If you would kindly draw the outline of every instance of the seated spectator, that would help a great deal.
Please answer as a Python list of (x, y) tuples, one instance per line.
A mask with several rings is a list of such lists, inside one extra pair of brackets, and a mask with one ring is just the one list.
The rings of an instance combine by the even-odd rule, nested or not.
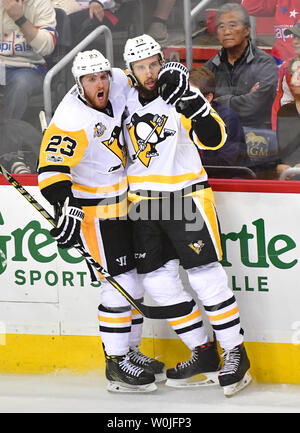
[(0, 119), (0, 128), (1, 132), (0, 137), (0, 163), (10, 172), (18, 174), (26, 174), (36, 172), (36, 169), (40, 146), (42, 139), (42, 133), (27, 122), (22, 120), (10, 119), (6, 120)]
[[(280, 175), (285, 170), (291, 167), (300, 167), (300, 55), (299, 57), (294, 58), (290, 64), (289, 69), (291, 76), (291, 85), (293, 93), (295, 97), (294, 101), (284, 105), (278, 110), (277, 125), (277, 136), (280, 152), (280, 163), (277, 167), (277, 174)], [(296, 179), (300, 179), (298, 175)]]
[(167, 21), (172, 10), (175, 4), (176, 0), (158, 0), (156, 7), (154, 11), (151, 24), (148, 30), (147, 34), (151, 35), (158, 43), (162, 44), (166, 42), (168, 38)]
[(238, 115), (242, 125), (260, 128), (271, 127), (271, 109), (275, 97), (278, 72), (275, 60), (267, 53), (253, 45), (250, 39), (250, 18), (245, 8), (238, 3), (226, 3), (218, 10), (216, 18), (217, 30), (217, 35), (222, 48), (214, 57), (207, 61), (204, 65), (214, 73), (216, 78), (216, 89), (215, 98), (234, 110)]
[(214, 109), (220, 116), (226, 125), (227, 135), (227, 140), (223, 147), (216, 151), (206, 150), (201, 153), (201, 158), (203, 165), (220, 166), (243, 166), (248, 165), (249, 162), (247, 154), (247, 149), (244, 132), (237, 115), (234, 111), (218, 101), (214, 101), (216, 82), (214, 74), (210, 70), (203, 66), (195, 68), (192, 68), (190, 72), (189, 79), (191, 86), (197, 87), (211, 104)]
[(293, 49), (290, 37), (286, 37), (285, 30), (291, 27), (293, 27), (299, 18), (299, 0), (242, 0), (242, 4), (247, 10), (250, 15), (257, 16), (263, 16), (265, 17), (270, 16), (274, 17), (274, 33), (276, 41), (271, 51), (271, 55), (274, 57), (278, 65), (293, 56)]
[(4, 119), (21, 119), (26, 111), (28, 105), (28, 101), (31, 96), (42, 93), (44, 77), (47, 71), (46, 64), (43, 56), (49, 55), (54, 51), (56, 40), (56, 24), (55, 11), (50, 0), (30, 0), (26, 1), (2, 0), (0, 8), (2, 28), (1, 27), (0, 56), (0, 64), (1, 68), (0, 75), (1, 93), (3, 93), (2, 106), (2, 115)]
[(300, 55), (300, 22), (293, 27), (289, 29), (285, 29), (284, 33), (286, 36), (293, 35), (292, 39), (292, 43), (294, 51), (294, 55), (289, 59), (282, 63), (279, 69), (279, 76), (277, 89), (277, 93), (273, 104), (272, 111), (272, 129), (276, 130), (277, 124), (277, 113), (280, 107), (286, 103), (294, 101), (294, 96), (291, 87), (291, 78), (288, 67), (291, 60), (296, 56)]
[(69, 16), (70, 20), (73, 44), (74, 47), (76, 45), (96, 28), (102, 24), (113, 30), (118, 23), (118, 19), (113, 12), (114, 12), (116, 4), (114, 0), (101, 0), (101, 2), (97, 0), (88, 0), (84, 1), (72, 0), (52, 0), (54, 7), (63, 9)]

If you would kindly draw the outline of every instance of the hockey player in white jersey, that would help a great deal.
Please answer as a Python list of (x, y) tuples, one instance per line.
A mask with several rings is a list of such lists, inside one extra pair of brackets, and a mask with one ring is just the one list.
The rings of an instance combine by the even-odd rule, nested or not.
[(211, 342), (203, 325), (199, 308), (196, 303), (190, 314), (169, 320), (169, 324), (192, 352), (191, 358), (167, 370), (167, 385), (174, 386), (194, 385), (197, 374), (203, 375), (198, 384), (219, 383), (223, 388), (225, 395), (232, 395), (248, 384), (251, 378), (248, 372), (250, 365), (243, 342), (243, 332), (240, 325), (239, 309), (232, 291), (228, 286), (226, 273), (219, 262), (222, 258), (219, 224), (216, 212), (214, 199), (205, 170), (201, 163), (201, 152), (220, 149), (226, 139), (226, 129), (224, 123), (198, 90), (188, 86), (188, 70), (179, 63), (164, 63), (162, 49), (149, 34), (127, 40), (124, 51), (124, 59), (132, 81), (132, 88), (127, 98), (128, 116), (124, 122), (125, 138), (128, 145), (129, 163), (127, 169), (131, 207), (130, 215), (133, 221), (134, 249), (138, 260), (137, 269), (142, 278), (145, 289), (158, 304), (162, 305), (191, 300), (191, 296), (185, 291), (179, 277), (179, 263), (186, 270), (190, 285), (202, 303), (215, 335), (223, 351), (224, 363), (221, 369), (215, 340)]
[[(80, 53), (74, 59), (72, 70), (76, 84), (67, 94), (59, 105), (44, 135), (40, 151), (38, 178), (41, 192), (54, 207), (57, 220), (57, 228), (51, 230), (51, 234), (56, 240), (60, 248), (69, 248), (80, 239), (86, 249), (118, 282), (134, 299), (140, 299), (143, 295), (143, 289), (138, 285), (132, 247), (131, 223), (127, 218), (127, 180), (125, 172), (126, 154), (121, 126), (126, 101), (125, 91), (128, 87), (128, 79), (122, 70), (111, 67), (109, 62), (97, 49)], [(102, 279), (101, 290), (101, 303), (98, 307), (100, 330), (106, 361), (106, 376), (108, 380), (108, 390), (118, 392), (148, 392), (156, 389), (155, 380), (158, 376), (164, 376), (164, 364), (141, 353), (138, 348), (141, 338), (143, 318), (114, 287), (89, 266), (93, 281)]]

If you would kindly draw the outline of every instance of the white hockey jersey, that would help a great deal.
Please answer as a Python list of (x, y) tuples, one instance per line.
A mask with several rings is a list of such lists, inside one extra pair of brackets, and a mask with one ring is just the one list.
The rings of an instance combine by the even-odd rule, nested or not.
[[(99, 199), (107, 199), (108, 206), (106, 218), (120, 216), (126, 211), (128, 186), (125, 172), (126, 160), (126, 152), (122, 130), (122, 118), (126, 102), (126, 91), (128, 91), (128, 84), (127, 77), (121, 69), (113, 68), (113, 79), (110, 84), (109, 103), (106, 109), (100, 111), (90, 107), (81, 99), (75, 86), (68, 92), (59, 105), (44, 135), (40, 150), (39, 169), (39, 186), (43, 194), (53, 186), (59, 187), (60, 182), (68, 181), (72, 182), (72, 190), (74, 197), (80, 199), (80, 203), (83, 207), (87, 206), (89, 213), (99, 216), (97, 206)], [(110, 201), (115, 205), (109, 206)]]
[[(211, 149), (210, 143), (205, 140), (205, 130), (201, 142), (192, 128), (192, 121), (177, 112), (174, 106), (166, 104), (160, 96), (143, 107), (139, 100), (137, 91), (133, 88), (129, 92), (127, 103), (129, 115), (125, 120), (124, 129), (125, 140), (128, 146), (129, 163), (127, 170), (130, 193), (140, 190), (161, 191), (177, 191), (200, 182), (207, 182), (207, 175), (200, 158), (201, 149)], [(216, 126), (221, 138), (219, 144), (212, 148), (216, 150), (223, 146), (226, 139), (226, 131), (225, 124), (212, 107), (209, 116), (213, 116), (216, 121)], [(134, 199), (133, 194), (129, 198)]]

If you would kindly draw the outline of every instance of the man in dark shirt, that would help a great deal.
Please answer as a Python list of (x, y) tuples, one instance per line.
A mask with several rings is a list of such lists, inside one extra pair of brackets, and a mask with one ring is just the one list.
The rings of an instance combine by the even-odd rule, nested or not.
[(214, 73), (216, 78), (216, 99), (233, 109), (238, 115), (243, 126), (251, 126), (259, 128), (270, 127), (271, 109), (276, 92), (276, 85), (278, 77), (277, 67), (274, 59), (269, 55), (255, 46), (250, 39), (250, 17), (245, 8), (239, 4), (233, 3), (227, 3), (220, 8), (217, 15), (217, 33), (222, 49), (211, 59), (207, 61), (204, 65)]

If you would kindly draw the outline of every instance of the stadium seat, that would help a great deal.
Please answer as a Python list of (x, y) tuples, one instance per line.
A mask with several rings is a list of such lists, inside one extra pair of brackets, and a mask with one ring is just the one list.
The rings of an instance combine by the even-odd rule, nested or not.
[(268, 172), (271, 174), (278, 162), (279, 156), (278, 146), (276, 134), (276, 131), (271, 129), (267, 129), (248, 127), (243, 127), (247, 146), (247, 153), (250, 160), (250, 164), (249, 167), (253, 170), (259, 175)]

